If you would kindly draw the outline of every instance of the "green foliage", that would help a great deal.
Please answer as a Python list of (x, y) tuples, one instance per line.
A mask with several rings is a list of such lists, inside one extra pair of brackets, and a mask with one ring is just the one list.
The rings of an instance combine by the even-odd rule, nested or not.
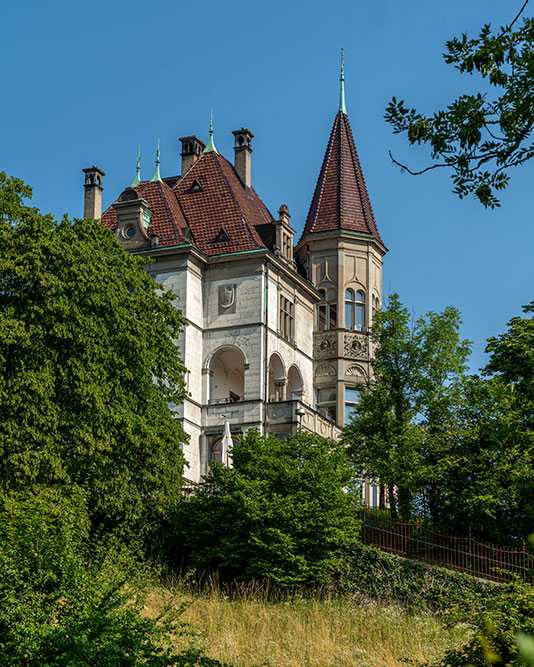
[(522, 423), (521, 410), (514, 388), (499, 378), (487, 379), (472, 376), (464, 381), (463, 396), (449, 434), (431, 471), (433, 482), (435, 503), (431, 513), (432, 522), (446, 531), (462, 533), (470, 525), (474, 534), (487, 541), (504, 543), (523, 538), (528, 534), (531, 525), (534, 440), (533, 435)]
[(522, 164), (534, 157), (534, 144), (531, 137), (534, 126), (534, 52), (532, 45), (534, 38), (534, 18), (525, 18), (520, 28), (512, 30), (515, 18), (511, 25), (493, 31), (489, 24), (483, 27), (478, 38), (473, 39), (464, 34), (447, 42), (444, 57), (446, 63), (452, 65), (462, 74), (478, 74), (482, 79), (480, 92), (461, 95), (445, 107), (429, 115), (422, 114), (393, 97), (385, 112), (385, 120), (392, 125), (394, 133), (405, 133), (410, 144), (425, 144), (429, 146), (433, 164), (419, 171), (413, 171), (393, 160), (410, 173), (419, 174), (438, 167), (451, 169), (455, 193), (461, 198), (472, 194), (486, 207), (500, 206), (496, 192), (505, 188), (509, 183), (508, 169)]
[(496, 594), (498, 585), (478, 580), (471, 576), (434, 566), (430, 566), (385, 552), (374, 547), (358, 543), (347, 556), (344, 569), (337, 576), (336, 583), (339, 590), (362, 600), (372, 600), (379, 603), (396, 604), (413, 611), (431, 611), (446, 617), (449, 609), (455, 609), (455, 615), (450, 620), (455, 623), (461, 614), (466, 615), (473, 614), (483, 609), (486, 600)]
[(354, 413), (352, 422), (345, 429), (343, 440), (349, 447), (350, 454), (359, 474), (375, 478), (389, 489), (389, 500), (393, 518), (397, 517), (397, 510), (403, 519), (408, 520), (415, 510), (418, 496), (425, 491), (429, 498), (428, 502), (433, 502), (432, 470), (440, 456), (442, 448), (458, 403), (459, 387), (465, 374), (470, 342), (461, 340), (459, 334), (460, 316), (456, 309), (449, 307), (441, 313), (430, 313), (414, 321), (396, 294), (392, 294), (382, 311), (376, 312), (370, 334), (376, 350), (372, 362), (373, 376)]
[(492, 664), (497, 664), (503, 667), (519, 667), (526, 664), (532, 664), (532, 641), (529, 635), (534, 635), (534, 587), (525, 584), (513, 583), (502, 587), (498, 594), (488, 597), (482, 609), (475, 613), (459, 614), (458, 619), (469, 624), (474, 631), (472, 639), (461, 649), (448, 651), (442, 660), (432, 667), (486, 667)]
[(172, 303), (173, 295), (163, 293), (143, 269), (142, 260), (122, 250), (110, 231), (94, 220), (56, 221), (22, 202), (32, 191), (21, 182), (0, 172), (0, 490), (31, 489), (41, 485), (69, 488), (77, 486), (87, 490), (93, 522), (136, 530), (154, 515), (166, 511), (178, 500), (184, 461), (180, 447), (186, 437), (169, 409), (168, 402), (179, 403), (184, 395), (184, 369), (174, 342), (183, 325), (183, 319)]
[(199, 650), (176, 651), (172, 638), (188, 633), (187, 626), (178, 621), (179, 608), (174, 614), (168, 610), (159, 618), (151, 619), (142, 614), (145, 586), (151, 581), (147, 574), (143, 575), (133, 554), (109, 543), (106, 548), (93, 546), (89, 552), (87, 539), (89, 523), (84, 496), (77, 492), (70, 498), (61, 497), (55, 490), (42, 489), (34, 495), (12, 494), (1, 498), (0, 515), (0, 643), (4, 667), (84, 667), (88, 665), (116, 667), (158, 667), (183, 666), (224, 667), (221, 663), (207, 658)]
[(260, 436), (256, 431), (251, 431), (232, 449), (233, 468), (215, 465), (200, 491), (180, 508), (175, 521), (175, 530), (180, 546), (173, 545), (171, 550), (182, 555), (184, 564), (199, 570), (218, 571), (221, 578), (241, 580), (269, 578), (279, 585), (295, 585), (329, 581), (331, 574), (342, 562), (344, 551), (354, 543), (358, 535), (354, 497), (342, 490), (352, 480), (352, 474), (344, 449), (339, 443), (303, 433), (284, 439)]

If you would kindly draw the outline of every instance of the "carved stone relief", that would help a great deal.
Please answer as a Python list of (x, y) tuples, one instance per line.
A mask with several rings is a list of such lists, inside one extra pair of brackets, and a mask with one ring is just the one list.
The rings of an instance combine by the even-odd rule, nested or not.
[(350, 377), (357, 382), (365, 382), (367, 379), (367, 374), (365, 370), (359, 365), (354, 364), (347, 367), (345, 371), (345, 375)]
[(236, 303), (236, 284), (230, 284), (228, 285), (223, 285), (219, 286), (218, 294), (219, 300), (219, 314), (224, 314), (235, 313)]
[(314, 359), (328, 358), (337, 356), (337, 334), (333, 333), (326, 333), (322, 334), (314, 334)]
[(328, 364), (323, 364), (316, 368), (315, 375), (316, 377), (333, 376), (337, 375), (336, 374), (336, 370), (332, 365)]
[(368, 340), (366, 336), (359, 334), (346, 333), (344, 337), (344, 355), (347, 357), (359, 359), (359, 358), (366, 359), (368, 358)]

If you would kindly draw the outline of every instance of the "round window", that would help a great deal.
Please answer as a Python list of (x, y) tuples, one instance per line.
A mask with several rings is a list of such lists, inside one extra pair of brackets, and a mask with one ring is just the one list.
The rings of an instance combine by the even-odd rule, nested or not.
[(130, 226), (125, 229), (124, 233), (127, 238), (133, 238), (135, 234), (135, 230), (133, 226)]

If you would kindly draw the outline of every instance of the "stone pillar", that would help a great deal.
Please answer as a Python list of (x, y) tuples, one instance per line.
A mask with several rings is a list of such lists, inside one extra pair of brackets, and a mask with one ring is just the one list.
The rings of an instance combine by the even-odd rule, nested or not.
[(103, 176), (106, 174), (101, 169), (93, 165), (92, 167), (84, 169), (85, 177), (85, 181), (84, 186), (85, 190), (84, 203), (84, 218), (101, 219), (102, 211), (102, 202)]

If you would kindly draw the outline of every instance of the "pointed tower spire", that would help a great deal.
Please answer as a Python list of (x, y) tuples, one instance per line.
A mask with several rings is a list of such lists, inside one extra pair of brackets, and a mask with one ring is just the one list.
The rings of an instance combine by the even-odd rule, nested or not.
[(340, 82), (340, 96), (339, 111), (340, 111), (346, 114), (345, 96), (344, 77), (344, 50), (342, 47), (341, 52), (341, 59)]
[(323, 162), (301, 240), (313, 233), (340, 230), (357, 232), (372, 236), (382, 243), (376, 224), (348, 117), (344, 109), (343, 81), (344, 77), (342, 61), (340, 108), (336, 115)]
[(160, 140), (158, 136), (157, 150), (156, 155), (156, 167), (155, 172), (152, 178), (151, 177), (151, 182), (161, 182), (160, 169)]
[(132, 188), (136, 188), (140, 183), (141, 182), (140, 177), (140, 164), (141, 160), (140, 151), (140, 146), (139, 144), (138, 151), (136, 170), (136, 176), (130, 187)]
[(206, 147), (203, 151), (203, 153), (208, 153), (213, 152), (219, 154), (215, 146), (213, 136), (213, 111), (210, 107), (210, 122), (209, 139), (208, 143)]

